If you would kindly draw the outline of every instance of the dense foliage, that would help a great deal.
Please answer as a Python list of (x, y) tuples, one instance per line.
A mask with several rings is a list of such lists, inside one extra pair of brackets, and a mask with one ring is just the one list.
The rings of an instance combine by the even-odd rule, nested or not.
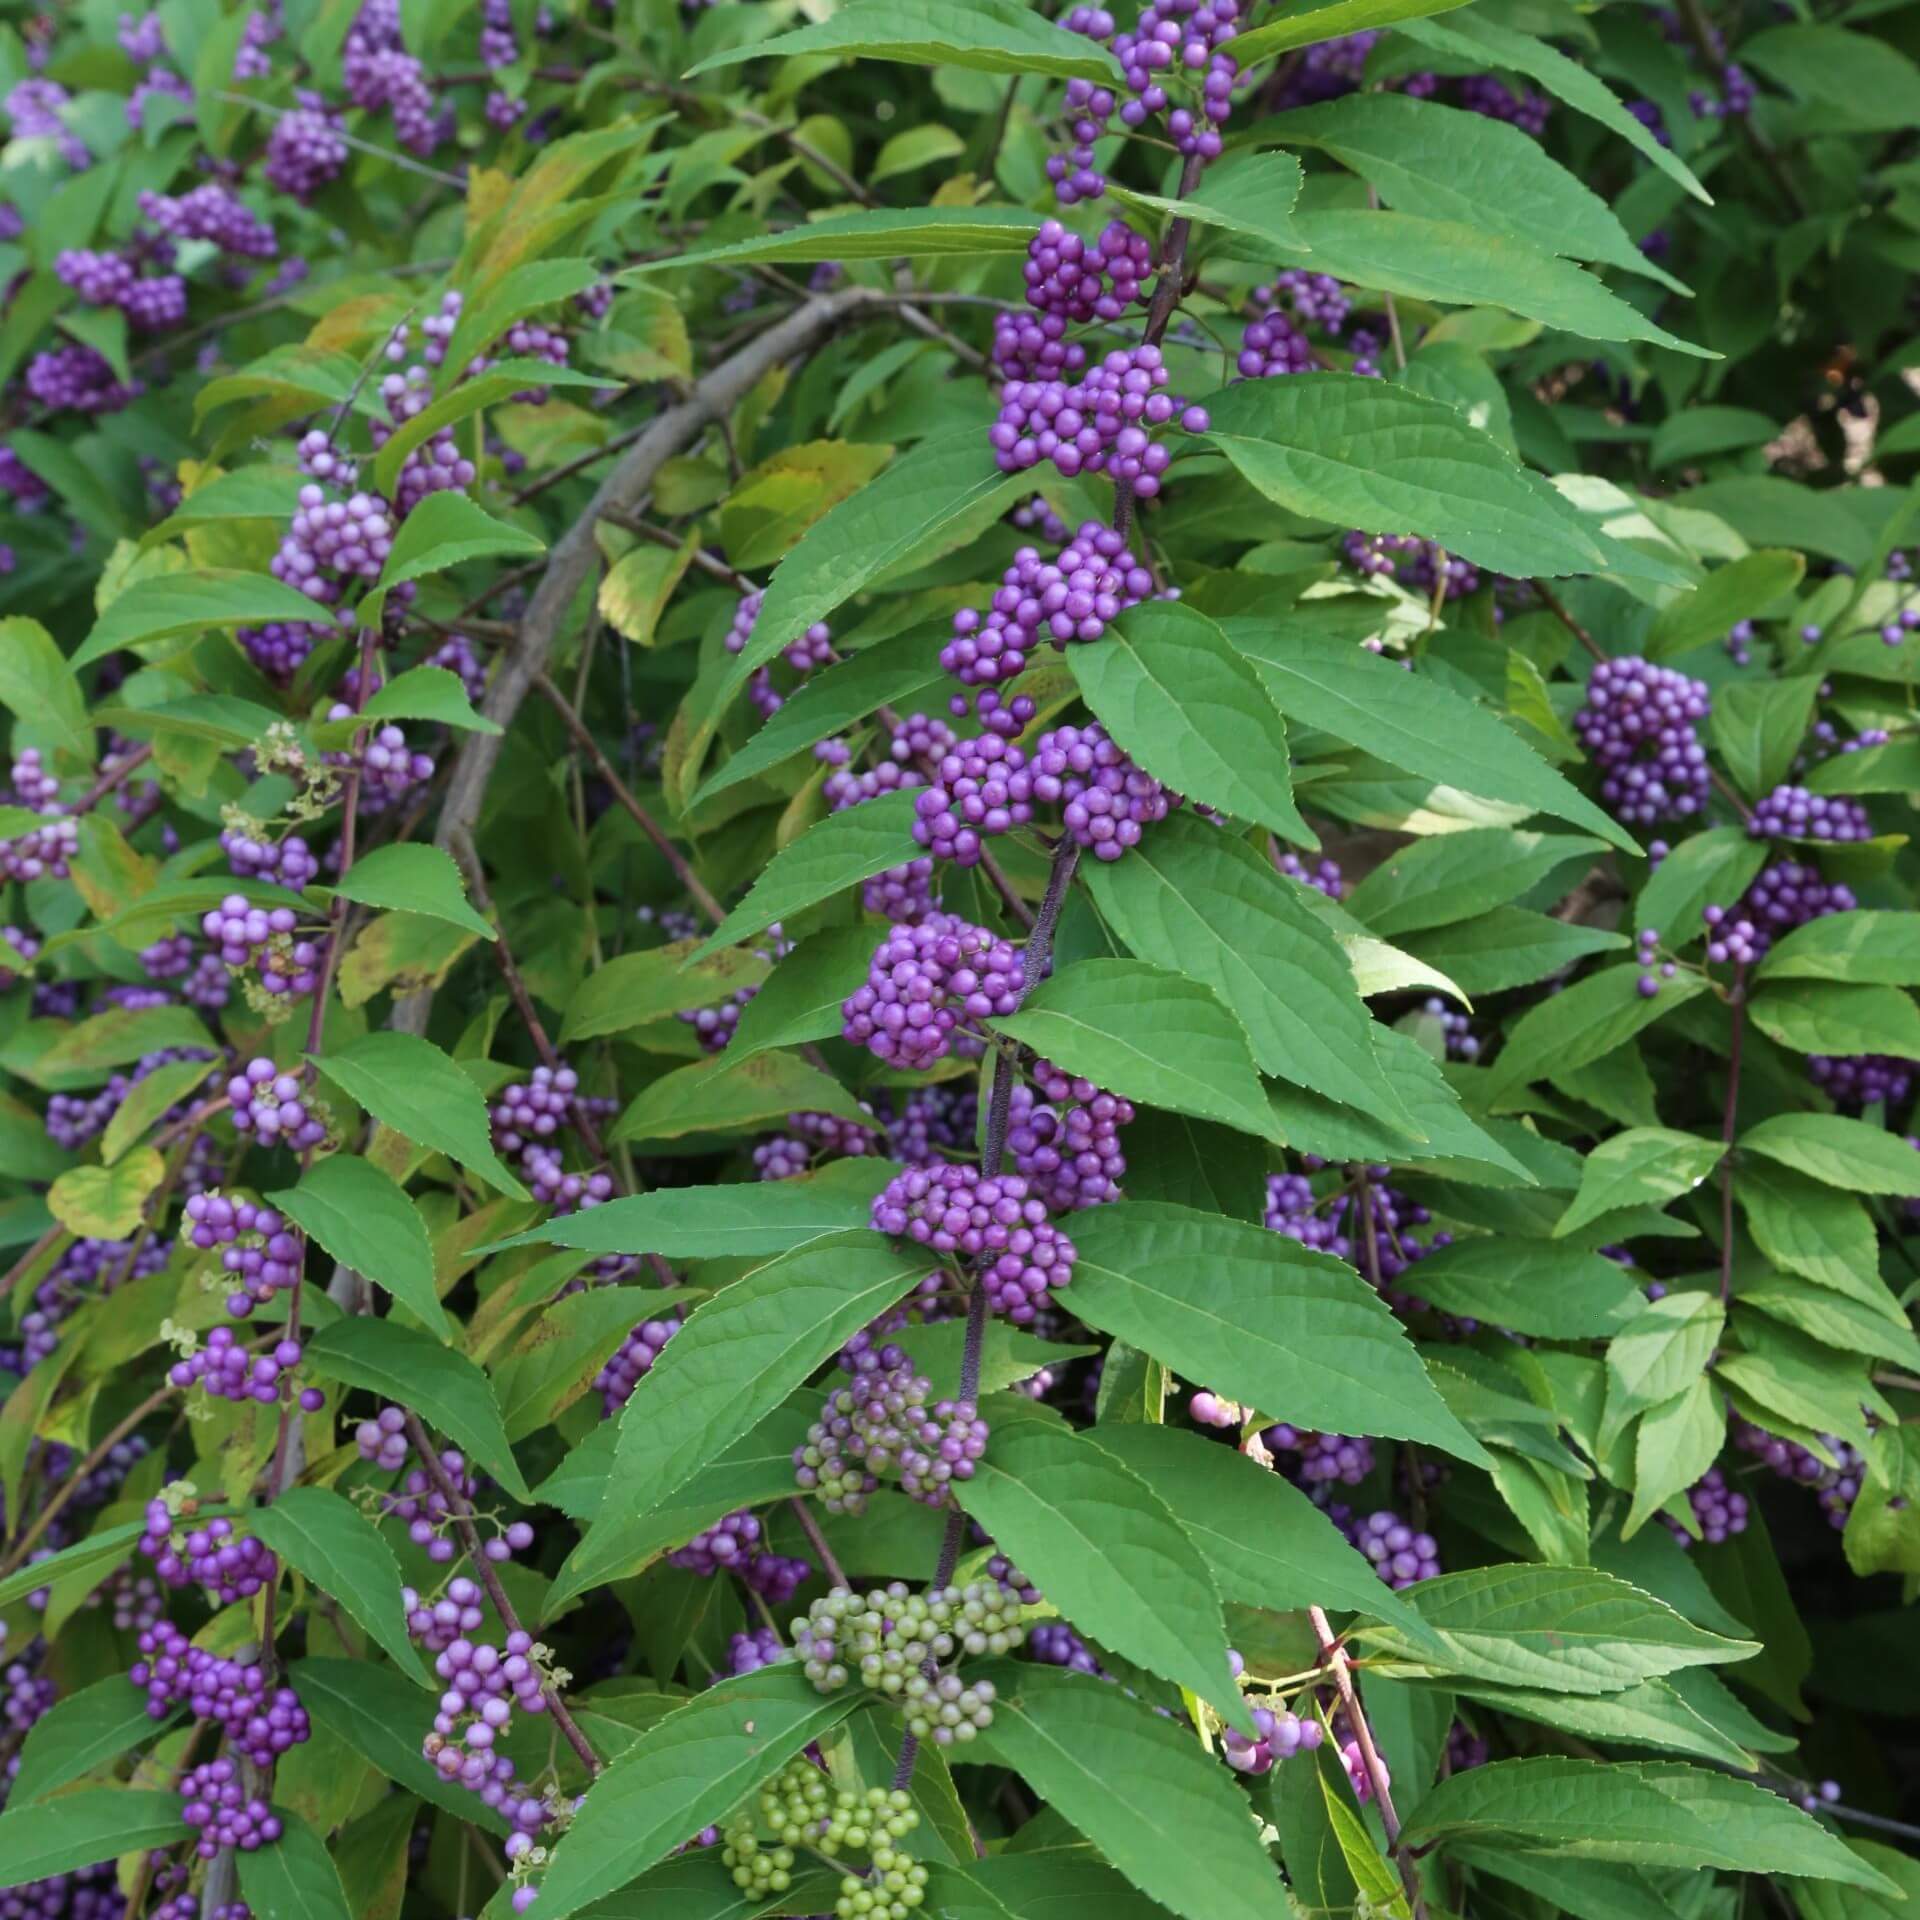
[(0, 24), (0, 702), (9, 736), (0, 818), (0, 1920), (425, 1920), (452, 1915), (1263, 1920), (1312, 1915), (1842, 1920), (1903, 1910), (1920, 1649), (1920, 1204), (1916, 673), (1920, 10), (1896, 0), (1565, 7), (1556, 0), (1153, 0), (1136, 11), (991, 0), (170, 0), (143, 14), (88, 0)]

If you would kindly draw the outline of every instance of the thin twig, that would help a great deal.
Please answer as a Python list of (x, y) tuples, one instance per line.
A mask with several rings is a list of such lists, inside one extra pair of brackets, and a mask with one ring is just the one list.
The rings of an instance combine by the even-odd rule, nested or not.
[(1723, 1306), (1730, 1297), (1733, 1251), (1734, 1184), (1733, 1175), (1733, 1144), (1737, 1128), (1737, 1116), (1747, 1004), (1744, 963), (1736, 963), (1729, 995), (1732, 1018), (1727, 1086), (1723, 1104), (1721, 1139), (1723, 1150), (1720, 1165), (1721, 1204), (1720, 1295)]
[[(468, 185), (464, 177), (432, 167), (399, 152), (387, 149), (336, 127), (334, 135), (349, 147), (387, 161), (403, 169), (464, 194)], [(216, 100), (280, 119), (295, 109), (280, 107), (248, 95), (221, 89), (210, 89), (210, 96)]]
[[(484, 1554), (468, 1501), (447, 1472), (418, 1415), (408, 1411), (406, 1421), (409, 1437), (421, 1458), (423, 1468), (445, 1502), (465, 1550), (509, 1635), (525, 1631), (492, 1563)], [(592, 1777), (601, 1772), (600, 1759), (568, 1711), (556, 1687), (543, 1679), (542, 1692), (555, 1724)]]
[(846, 1588), (850, 1585), (848, 1577), (824, 1536), (806, 1500), (796, 1496), (789, 1498), (788, 1503), (808, 1542), (817, 1556), (824, 1571), (835, 1586)]
[(1388, 1774), (1379, 1754), (1355, 1688), (1346, 1651), (1332, 1631), (1325, 1610), (1318, 1606), (1308, 1606), (1309, 1619), (1346, 1713), (1379, 1809), (1388, 1844), (1408, 1897), (1413, 1920), (1425, 1920), (1426, 1909), (1415, 1863), (1400, 1839), (1401, 1826), (1393, 1805)]

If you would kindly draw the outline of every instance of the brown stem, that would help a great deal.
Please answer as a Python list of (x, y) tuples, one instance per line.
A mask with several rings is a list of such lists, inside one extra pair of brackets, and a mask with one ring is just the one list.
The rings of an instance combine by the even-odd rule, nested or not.
[(89, 812), (122, 786), (143, 765), (152, 757), (153, 749), (151, 743), (146, 743), (117, 759), (71, 810), (75, 816)]
[(848, 1577), (835, 1556), (806, 1500), (797, 1495), (788, 1499), (788, 1504), (826, 1574), (835, 1586), (846, 1588), (850, 1586)]
[(104, 1462), (113, 1447), (132, 1434), (143, 1421), (179, 1390), (169, 1382), (124, 1417), (60, 1483), (43, 1509), (0, 1566), (0, 1578), (10, 1574), (25, 1563), (34, 1548), (86, 1478)]
[[(417, 1414), (407, 1411), (406, 1422), (409, 1437), (422, 1462), (423, 1468), (446, 1504), (464, 1548), (509, 1635), (525, 1631), (491, 1561), (485, 1557), (466, 1497), (452, 1481)], [(568, 1711), (556, 1688), (543, 1680), (542, 1692), (555, 1724), (592, 1777), (601, 1772), (600, 1759)]]
[(600, 778), (606, 783), (615, 798), (665, 859), (680, 883), (706, 914), (717, 924), (725, 919), (725, 910), (697, 875), (690, 862), (650, 814), (630, 792), (580, 716), (543, 670), (533, 677), (533, 685), (556, 710), (572, 737), (593, 763)]
[(1721, 1205), (1720, 1296), (1723, 1306), (1730, 1297), (1733, 1250), (1733, 1143), (1736, 1131), (1746, 1013), (1745, 965), (1736, 963), (1729, 998), (1732, 1014), (1727, 1087), (1724, 1100), (1721, 1136), (1723, 1151), (1720, 1166)]
[(1407, 1894), (1413, 1920), (1427, 1920), (1424, 1899), (1413, 1859), (1400, 1840), (1401, 1827), (1393, 1805), (1387, 1773), (1379, 1755), (1355, 1688), (1346, 1651), (1333, 1633), (1324, 1609), (1309, 1605), (1309, 1617), (1326, 1664), (1331, 1673), (1354, 1734), (1400, 1877)]
[(57, 1222), (43, 1233), (16, 1261), (0, 1281), (0, 1299), (4, 1299), (19, 1279), (50, 1251), (64, 1237), (69, 1237), (66, 1229)]

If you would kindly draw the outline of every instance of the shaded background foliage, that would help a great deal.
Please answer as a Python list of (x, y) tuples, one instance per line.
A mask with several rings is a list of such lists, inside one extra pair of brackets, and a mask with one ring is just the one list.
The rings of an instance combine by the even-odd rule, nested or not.
[(1917, 1403), (1915, 747), (1915, 9), (1364, 0), (1059, 12), (1006, 0), (849, 0), (846, 6), (172, 0), (5, 12), (0, 29), (0, 687), (11, 765), (0, 820), (0, 1224), (5, 1254), (0, 1915), (350, 1915), (1114, 1912), (1877, 1915), (1908, 1895)]

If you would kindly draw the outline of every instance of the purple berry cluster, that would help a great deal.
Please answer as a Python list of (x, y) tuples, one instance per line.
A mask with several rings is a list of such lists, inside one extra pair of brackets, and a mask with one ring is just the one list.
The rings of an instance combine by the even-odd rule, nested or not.
[[(1711, 1469), (1685, 1493), (1701, 1539), (1710, 1544), (1718, 1544), (1746, 1530), (1749, 1517), (1749, 1504), (1746, 1496), (1729, 1485), (1722, 1468)], [(1695, 1536), (1677, 1521), (1662, 1513), (1661, 1520), (1681, 1548), (1690, 1548)]]
[(178, 197), (147, 191), (139, 196), (140, 211), (157, 230), (171, 239), (208, 241), (225, 253), (256, 259), (272, 258), (278, 250), (273, 227), (245, 205), (228, 188), (216, 182), (205, 182)]
[(1703, 807), (1711, 784), (1705, 752), (1694, 729), (1710, 712), (1711, 700), (1706, 684), (1633, 655), (1600, 661), (1589, 679), (1585, 702), (1573, 715), (1573, 730), (1602, 773), (1601, 799), (1626, 824), (1643, 825), (1691, 816)]
[(226, 1298), (227, 1311), (237, 1318), (246, 1318), (256, 1305), (264, 1304), (276, 1293), (290, 1290), (300, 1279), (305, 1243), (275, 1210), (242, 1198), (232, 1199), (215, 1189), (191, 1193), (184, 1205), (183, 1237), (200, 1250), (224, 1249), (220, 1263), (235, 1291)]
[[(221, 1325), (209, 1330), (205, 1344), (172, 1366), (168, 1375), (174, 1385), (184, 1388), (197, 1384), (212, 1397), (236, 1402), (250, 1400), (269, 1406), (281, 1400), (281, 1383), (298, 1365), (303, 1351), (299, 1342), (290, 1338), (280, 1340), (270, 1349), (251, 1355), (230, 1326)], [(315, 1387), (301, 1391), (300, 1403), (305, 1411), (318, 1411), (325, 1398)]]
[(1814, 1083), (1843, 1111), (1859, 1112), (1871, 1106), (1894, 1107), (1904, 1102), (1912, 1086), (1912, 1062), (1880, 1054), (1833, 1057), (1814, 1055), (1807, 1057), (1807, 1070)]
[(1329, 1509), (1329, 1517), (1335, 1520), (1386, 1583), (1399, 1590), (1441, 1573), (1437, 1544), (1429, 1533), (1417, 1531), (1390, 1510), (1378, 1510), (1356, 1520), (1338, 1506)]
[(1831, 1465), (1805, 1447), (1772, 1434), (1750, 1422), (1736, 1418), (1731, 1431), (1735, 1449), (1755, 1456), (1779, 1477), (1816, 1490), (1820, 1506), (1834, 1529), (1844, 1529), (1860, 1490), (1865, 1471), (1865, 1456), (1854, 1446), (1829, 1433), (1818, 1436), (1835, 1463)]
[(0, 877), (23, 884), (42, 879), (67, 879), (70, 861), (78, 852), (78, 822), (65, 816), (58, 798), (58, 781), (44, 766), (39, 750), (28, 748), (17, 751), (11, 766), (11, 803), (42, 815), (46, 824), (14, 837), (0, 840)]
[(1222, 1753), (1228, 1765), (1240, 1773), (1259, 1776), (1298, 1753), (1315, 1751), (1322, 1745), (1325, 1733), (1320, 1721), (1310, 1713), (1300, 1716), (1289, 1710), (1255, 1706), (1249, 1712), (1257, 1734), (1251, 1739), (1231, 1726), (1222, 1729)]
[(201, 1858), (210, 1860), (224, 1848), (250, 1852), (277, 1841), (284, 1832), (281, 1821), (264, 1799), (247, 1793), (234, 1760), (222, 1756), (193, 1768), (181, 1781), (183, 1800), (180, 1819), (197, 1834), (196, 1849)]
[(979, 864), (984, 838), (1005, 833), (1031, 819), (1031, 781), (1024, 752), (997, 733), (987, 732), (970, 739), (953, 742), (936, 763), (934, 782), (916, 796), (912, 836), (935, 857), (965, 867)]
[[(816, 623), (783, 647), (781, 657), (801, 678), (834, 659), (831, 632), (826, 623)], [(729, 653), (737, 654), (744, 651), (753, 634), (764, 599), (765, 589), (755, 589), (743, 595), (736, 605), (724, 643)], [(776, 690), (768, 667), (758, 668), (750, 681), (750, 696), (763, 717), (770, 717), (784, 705), (785, 696)]]
[(1842, 844), (1872, 840), (1875, 831), (1865, 808), (1857, 801), (1842, 797), (1813, 794), (1801, 786), (1782, 784), (1766, 795), (1755, 807), (1748, 823), (1748, 832), (1756, 838), (1807, 840)]
[(327, 1125), (307, 1104), (302, 1081), (295, 1075), (284, 1073), (268, 1058), (256, 1057), (239, 1073), (229, 1078), (226, 1089), (235, 1128), (263, 1146), (282, 1145), (299, 1152), (322, 1145), (328, 1137)]
[(1311, 1489), (1336, 1484), (1357, 1485), (1372, 1472), (1375, 1462), (1371, 1438), (1299, 1429), (1283, 1422), (1264, 1429), (1260, 1437), (1270, 1453), (1294, 1456), (1289, 1463), (1289, 1475)]
[(1127, 756), (1101, 725), (1052, 728), (1037, 739), (1027, 772), (1027, 783), (1035, 802), (1061, 806), (1063, 829), (1076, 843), (1102, 860), (1114, 860), (1139, 842), (1143, 827), (1157, 822), (1182, 801)]
[(1036, 1059), (1031, 1069), (1034, 1086), (1016, 1085), (1012, 1095), (1008, 1144), (1015, 1168), (1052, 1212), (1064, 1213), (1117, 1200), (1127, 1165), (1118, 1132), (1136, 1116), (1132, 1104), (1084, 1079), (1068, 1075), (1050, 1062)]
[(785, 1604), (813, 1570), (806, 1560), (774, 1554), (763, 1546), (763, 1527), (756, 1514), (744, 1509), (727, 1514), (667, 1555), (668, 1564), (710, 1578), (724, 1572), (736, 1573), (750, 1589), (772, 1605)]
[(238, 827), (228, 827), (219, 838), (235, 878), (265, 880), (299, 892), (319, 876), (320, 864), (303, 839), (290, 835), (276, 843)]
[(975, 1165), (943, 1163), (904, 1169), (872, 1202), (872, 1224), (881, 1232), (974, 1262), (990, 1308), (1019, 1324), (1029, 1324), (1049, 1295), (1070, 1284), (1075, 1253), (1072, 1242), (1049, 1221), (1047, 1208), (1020, 1174), (985, 1177)]
[(1188, 433), (1205, 433), (1210, 423), (1206, 411), (1165, 391), (1169, 376), (1158, 346), (1140, 345), (1113, 349), (1071, 386), (1056, 378), (1008, 381), (1001, 390), (999, 415), (988, 437), (998, 465), (1005, 472), (1025, 471), (1045, 459), (1065, 477), (1104, 472), (1142, 499), (1156, 496), (1172, 457), (1169, 446), (1152, 438), (1149, 429), (1175, 421)]
[(659, 1319), (650, 1319), (640, 1322), (592, 1380), (592, 1385), (601, 1395), (603, 1415), (610, 1418), (619, 1414), (641, 1379), (651, 1369), (665, 1345), (682, 1323), (676, 1314)]
[(163, 1621), (139, 1636), (140, 1658), (130, 1670), (129, 1679), (147, 1694), (147, 1710), (152, 1719), (163, 1720), (183, 1704), (196, 1719), (217, 1723), (230, 1746), (257, 1768), (268, 1769), (279, 1755), (310, 1738), (310, 1722), (297, 1694), (291, 1687), (268, 1688), (266, 1670), (258, 1661), (245, 1662), (215, 1654), (192, 1643), (182, 1631)]
[(1009, 942), (951, 915), (935, 912), (916, 924), (896, 926), (880, 943), (870, 964), (867, 982), (842, 1004), (843, 1038), (893, 1065), (911, 1070), (929, 1068), (958, 1046), (964, 1051), (967, 1024), (1014, 1012), (1021, 995), (1021, 958)]

